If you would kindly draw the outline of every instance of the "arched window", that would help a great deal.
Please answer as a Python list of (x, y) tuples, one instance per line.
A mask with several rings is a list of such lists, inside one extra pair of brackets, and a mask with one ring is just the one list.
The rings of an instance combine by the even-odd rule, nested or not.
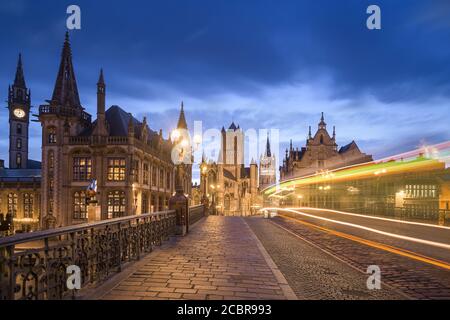
[(73, 202), (73, 218), (76, 219), (86, 219), (87, 217), (87, 205), (86, 200), (87, 202), (86, 196), (86, 192), (84, 191), (77, 191), (74, 193)]
[(12, 215), (14, 217), (16, 217), (17, 212), (18, 196), (16, 193), (9, 193), (7, 197), (8, 205), (8, 213)]
[(16, 131), (17, 134), (20, 135), (22, 134), (22, 124), (18, 123), (20, 124), (17, 124)]
[(29, 193), (25, 193), (23, 196), (24, 217), (25, 218), (33, 218), (33, 209), (34, 199), (34, 195)]
[(114, 218), (121, 217), (125, 215), (125, 207), (126, 203), (125, 192), (123, 191), (115, 190), (117, 191), (112, 191), (108, 192), (108, 219)]
[(47, 130), (48, 139), (48, 143), (51, 144), (55, 144), (56, 142), (56, 128), (54, 127), (49, 127)]
[(320, 144), (323, 144), (324, 143), (324, 139), (322, 134), (320, 137)]
[(19, 137), (16, 141), (16, 147), (17, 149), (21, 149), (22, 147), (22, 139), (20, 138)]
[(21, 153), (17, 153), (16, 156), (16, 162), (17, 168), (21, 168), (22, 166), (22, 158)]

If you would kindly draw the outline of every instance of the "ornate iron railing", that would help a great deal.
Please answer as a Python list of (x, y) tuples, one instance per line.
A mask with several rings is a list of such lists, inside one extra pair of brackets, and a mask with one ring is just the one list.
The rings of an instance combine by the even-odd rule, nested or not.
[(175, 210), (125, 217), (102, 221), (13, 236), (0, 239), (0, 299), (16, 300), (33, 299), (61, 299), (76, 295), (74, 290), (69, 290), (66, 283), (68, 278), (67, 267), (73, 265), (78, 266), (80, 270), (82, 288), (97, 285), (105, 280), (114, 273), (119, 272), (125, 263), (139, 259), (141, 255), (150, 252), (155, 245), (159, 245), (173, 233), (175, 228)]
[(198, 221), (202, 218), (205, 217), (205, 207), (202, 203), (201, 205), (198, 205), (189, 207), (189, 225), (191, 225)]

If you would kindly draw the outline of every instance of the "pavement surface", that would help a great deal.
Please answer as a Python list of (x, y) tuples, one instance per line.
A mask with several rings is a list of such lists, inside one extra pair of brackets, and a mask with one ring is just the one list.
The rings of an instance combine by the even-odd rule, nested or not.
[(242, 217), (230, 217), (210, 216), (197, 223), (187, 236), (174, 238), (159, 249), (146, 256), (128, 271), (126, 278), (122, 275), (114, 278), (97, 290), (97, 297), (90, 297), (111, 300), (116, 299), (120, 300), (163, 299), (197, 299), (201, 300), (210, 299), (218, 300), (225, 299), (295, 299), (295, 295), (264, 249)]

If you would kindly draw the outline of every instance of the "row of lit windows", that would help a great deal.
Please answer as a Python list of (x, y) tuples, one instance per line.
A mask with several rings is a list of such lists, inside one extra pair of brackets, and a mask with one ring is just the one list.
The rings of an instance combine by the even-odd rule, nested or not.
[[(33, 209), (34, 203), (34, 195), (30, 193), (25, 193), (24, 192), (22, 201), (23, 207), (23, 217), (26, 218), (33, 218), (34, 208)], [(18, 203), (19, 199), (18, 194), (14, 193), (9, 193), (7, 196), (7, 213), (12, 215), (14, 217), (18, 216), (17, 215), (18, 207)]]
[[(108, 211), (108, 219), (125, 216), (125, 212), (126, 200), (124, 191), (112, 191), (108, 193), (107, 197)], [(86, 191), (78, 191), (74, 193), (73, 202), (73, 219), (87, 219), (88, 197)]]
[[(88, 157), (73, 157), (73, 181), (86, 181), (92, 179), (92, 160)], [(108, 158), (107, 163), (107, 177), (108, 181), (125, 181), (126, 173), (126, 162), (125, 158)], [(149, 185), (150, 169), (152, 172), (152, 185), (156, 186), (157, 178), (156, 180), (158, 168), (154, 167), (150, 168), (149, 164), (144, 162), (143, 169), (143, 183)], [(160, 169), (159, 182), (159, 186), (164, 187), (171, 188), (171, 172), (167, 171), (166, 184), (164, 180), (164, 170)], [(133, 163), (133, 171), (135, 182), (138, 182), (139, 172), (139, 161), (135, 160)]]
[(432, 198), (437, 197), (437, 187), (434, 185), (406, 185), (406, 191), (407, 197), (412, 198), (427, 198), (431, 197)]

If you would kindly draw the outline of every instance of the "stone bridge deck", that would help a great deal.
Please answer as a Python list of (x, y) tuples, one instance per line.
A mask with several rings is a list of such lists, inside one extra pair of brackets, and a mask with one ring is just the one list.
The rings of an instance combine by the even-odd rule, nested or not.
[(137, 300), (148, 299), (296, 299), (295, 294), (260, 242), (243, 219), (239, 217), (230, 217), (210, 216), (197, 223), (186, 237), (176, 237), (116, 276), (96, 290), (96, 296), (88, 298), (107, 299), (133, 299)]

